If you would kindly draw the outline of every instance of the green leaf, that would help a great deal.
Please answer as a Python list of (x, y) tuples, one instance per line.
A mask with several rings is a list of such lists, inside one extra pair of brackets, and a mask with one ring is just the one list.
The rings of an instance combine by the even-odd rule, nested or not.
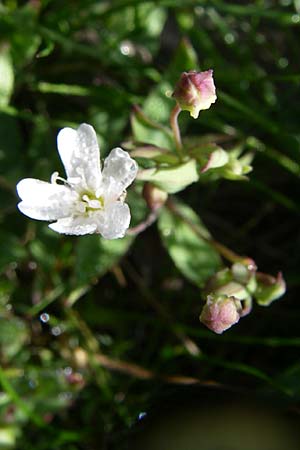
[(13, 91), (14, 83), (14, 74), (10, 52), (8, 47), (3, 47), (0, 51), (0, 106), (7, 106), (9, 103), (11, 95)]
[(157, 123), (148, 117), (140, 108), (136, 107), (134, 111), (131, 116), (131, 123), (134, 139), (139, 142), (144, 143), (155, 145), (155, 146), (170, 149), (174, 146), (173, 140), (171, 135), (171, 131)]
[(36, 56), (38, 58), (42, 58), (47, 57), (54, 51), (55, 45), (53, 41), (49, 40), (44, 40), (46, 41), (45, 44), (44, 48), (37, 53)]
[(170, 114), (175, 105), (175, 101), (172, 98), (172, 93), (174, 89), (171, 83), (167, 81), (163, 81), (155, 86), (151, 91), (145, 101), (143, 105), (143, 109), (148, 116), (152, 119), (156, 121), (161, 123), (168, 124), (169, 122)]
[(176, 203), (175, 206), (177, 213), (165, 208), (162, 212), (159, 218), (158, 224), (163, 243), (170, 255), (176, 266), (183, 274), (188, 279), (192, 282), (201, 287), (205, 284), (206, 280), (218, 270), (221, 264), (220, 258), (218, 254), (207, 240), (210, 236), (209, 232), (204, 226), (199, 218), (191, 208), (181, 203)]
[(127, 236), (121, 239), (110, 240), (106, 240), (97, 235), (83, 236), (79, 240), (76, 248), (75, 261), (75, 267), (76, 285), (84, 285), (91, 282), (93, 279), (101, 277), (115, 265), (116, 265), (128, 250), (133, 240), (133, 237)]
[(198, 59), (197, 54), (194, 48), (188, 39), (183, 38), (180, 42), (176, 50), (172, 61), (167, 71), (167, 76), (173, 84), (179, 79), (181, 72), (185, 71), (194, 70), (198, 70), (199, 68)]
[(145, 181), (149, 181), (162, 190), (169, 193), (175, 193), (181, 191), (194, 182), (198, 181), (199, 177), (197, 168), (197, 164), (195, 160), (192, 159), (186, 162), (172, 167), (152, 168), (140, 171), (138, 179)]

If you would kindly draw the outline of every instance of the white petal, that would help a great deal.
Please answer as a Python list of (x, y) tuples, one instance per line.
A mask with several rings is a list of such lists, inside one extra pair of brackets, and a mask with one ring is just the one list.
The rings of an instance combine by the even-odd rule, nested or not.
[(22, 201), (17, 205), (21, 212), (31, 218), (39, 220), (56, 220), (62, 217), (66, 217), (70, 215), (74, 209), (75, 203), (78, 197), (78, 195), (75, 191), (64, 185), (52, 184), (36, 179), (27, 178), (20, 181), (17, 185), (17, 191)]
[(103, 173), (103, 183), (104, 195), (106, 196), (118, 198), (127, 187), (132, 183), (135, 178), (137, 174), (138, 166), (135, 160), (130, 157), (129, 154), (120, 148), (113, 149), (105, 160), (104, 164)]
[(113, 239), (120, 238), (124, 236), (129, 226), (130, 222), (130, 211), (128, 205), (121, 202), (114, 202), (105, 209), (104, 213), (101, 214), (101, 217), (99, 214), (98, 230), (102, 236), (106, 239)]
[(57, 145), (60, 156), (65, 168), (66, 172), (68, 178), (81, 178), (84, 187), (90, 189), (95, 192), (98, 189), (101, 182), (100, 152), (95, 131), (91, 125), (85, 124), (81, 124), (77, 130), (70, 128), (63, 128), (59, 133), (57, 137)]
[(74, 218), (70, 217), (70, 218), (59, 219), (58, 221), (49, 225), (50, 228), (55, 231), (62, 234), (76, 235), (80, 235), (91, 234), (95, 232), (97, 228), (97, 223), (96, 225), (95, 220), (88, 217), (78, 217)]

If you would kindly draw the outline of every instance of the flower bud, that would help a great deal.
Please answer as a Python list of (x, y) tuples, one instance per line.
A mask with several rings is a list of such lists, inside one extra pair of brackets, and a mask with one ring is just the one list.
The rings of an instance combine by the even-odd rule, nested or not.
[(210, 295), (207, 297), (207, 301), (201, 313), (200, 317), (200, 321), (205, 325), (211, 330), (218, 334), (221, 334), (239, 321), (242, 308), (240, 300), (232, 296), (229, 297), (225, 295), (216, 296)]
[(207, 294), (211, 294), (233, 296), (241, 300), (246, 300), (255, 290), (257, 286), (255, 277), (256, 269), (255, 262), (246, 257), (243, 262), (238, 262), (232, 265), (232, 267), (223, 269), (214, 274), (207, 282), (204, 291)]
[(247, 287), (241, 284), (234, 281), (231, 281), (226, 284), (214, 290), (214, 294), (219, 295), (223, 295), (230, 296), (228, 297), (235, 296), (233, 297), (240, 300), (244, 300), (246, 299), (250, 296)]
[(254, 296), (258, 304), (262, 306), (269, 306), (272, 302), (276, 300), (284, 294), (286, 290), (286, 284), (281, 273), (279, 272), (276, 278), (270, 275), (258, 272), (256, 276), (257, 284), (257, 288), (254, 294)]
[(205, 165), (201, 168), (201, 173), (205, 173), (207, 170), (221, 167), (225, 166), (228, 162), (229, 161), (229, 157), (226, 151), (222, 148), (218, 147), (209, 154), (208, 159)]
[(237, 282), (247, 285), (251, 279), (255, 276), (256, 270), (256, 266), (254, 261), (247, 257), (243, 263), (238, 262), (233, 264), (231, 268), (232, 276), (233, 274), (233, 279)]
[(183, 72), (179, 81), (176, 86), (173, 96), (176, 100), (182, 110), (187, 110), (194, 119), (198, 118), (200, 111), (207, 109), (217, 100), (216, 91), (213, 78), (213, 70), (207, 70), (209, 71), (199, 72), (195, 71)]
[(144, 185), (143, 192), (143, 196), (150, 210), (155, 211), (162, 207), (165, 203), (168, 197), (168, 194), (164, 191), (160, 189), (152, 184), (148, 182), (147, 181)]

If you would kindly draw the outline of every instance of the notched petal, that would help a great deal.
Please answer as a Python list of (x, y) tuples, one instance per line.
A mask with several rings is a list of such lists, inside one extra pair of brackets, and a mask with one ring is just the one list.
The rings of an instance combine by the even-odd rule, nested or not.
[(70, 215), (74, 209), (74, 205), (78, 197), (77, 193), (69, 188), (68, 186), (48, 183), (37, 179), (28, 178), (20, 181), (17, 185), (17, 192), (22, 201), (18, 205), (19, 210), (24, 214), (31, 218), (38, 220), (56, 220), (62, 217), (66, 217)]
[(114, 239), (124, 237), (125, 233), (129, 226), (130, 222), (130, 210), (127, 204), (120, 202), (114, 202), (106, 209), (105, 214), (100, 218), (102, 219), (98, 226), (98, 229), (101, 235), (106, 239)]
[(66, 172), (68, 178), (79, 178), (83, 187), (94, 190), (98, 189), (101, 182), (100, 152), (95, 131), (91, 125), (85, 124), (81, 124), (77, 130), (70, 128), (63, 128), (59, 133), (57, 139), (57, 145), (60, 156), (65, 168)]

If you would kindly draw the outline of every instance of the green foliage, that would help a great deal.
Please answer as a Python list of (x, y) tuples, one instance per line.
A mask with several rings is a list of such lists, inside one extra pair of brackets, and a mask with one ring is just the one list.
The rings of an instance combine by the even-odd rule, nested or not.
[[(150, 120), (138, 109), (134, 111), (131, 117), (131, 123), (133, 135), (135, 141), (143, 143), (152, 144), (158, 147), (172, 149), (173, 145), (172, 137), (168, 129), (164, 128), (156, 122)], [(161, 111), (161, 107), (157, 104), (159, 110)]]
[(0, 106), (6, 106), (9, 104), (10, 98), (12, 94), (14, 85), (14, 75), (10, 53), (8, 47), (0, 49)]
[(140, 175), (139, 174), (139, 179), (145, 181), (149, 181), (162, 190), (168, 193), (174, 193), (182, 191), (186, 187), (195, 182), (198, 181), (199, 177), (196, 161), (192, 159), (189, 161), (167, 167), (150, 168), (142, 171)]
[(216, 272), (220, 266), (220, 257), (209, 242), (210, 234), (194, 211), (184, 204), (176, 204), (176, 213), (172, 212), (172, 210), (164, 209), (160, 215), (159, 220), (159, 228), (162, 239), (165, 246), (176, 266), (183, 274), (185, 277), (200, 287), (203, 287), (208, 278)]

